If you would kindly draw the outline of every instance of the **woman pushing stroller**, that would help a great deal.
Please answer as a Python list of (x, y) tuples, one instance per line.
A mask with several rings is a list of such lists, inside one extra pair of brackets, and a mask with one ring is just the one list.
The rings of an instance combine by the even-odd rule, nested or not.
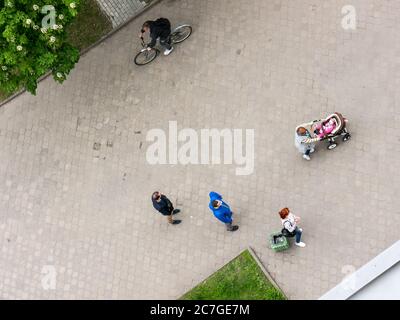
[(336, 148), (337, 144), (335, 141), (338, 137), (342, 137), (342, 140), (345, 142), (349, 140), (351, 136), (346, 127), (348, 120), (342, 116), (343, 115), (337, 112), (322, 120), (316, 120), (310, 123), (304, 124), (296, 128), (295, 137), (295, 144), (299, 152), (303, 154), (303, 158), (308, 161), (311, 160), (310, 156), (315, 150), (315, 143), (322, 140), (327, 140), (329, 143), (327, 147), (330, 150)]
[(308, 130), (304, 127), (301, 126), (297, 128), (295, 138), (295, 144), (300, 153), (302, 153), (305, 160), (309, 161), (311, 160), (310, 155), (310, 154), (314, 153), (315, 149), (315, 143), (321, 139), (319, 137), (313, 138)]

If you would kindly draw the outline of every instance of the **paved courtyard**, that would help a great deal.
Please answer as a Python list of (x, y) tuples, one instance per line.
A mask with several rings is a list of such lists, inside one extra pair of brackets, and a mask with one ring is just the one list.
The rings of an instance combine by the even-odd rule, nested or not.
[[(0, 297), (5, 299), (26, 298), (67, 298), (176, 299), (250, 245), (290, 299), (315, 299), (337, 284), (352, 267), (358, 268), (400, 238), (395, 227), (400, 224), (400, 107), (400, 2), (387, 0), (304, 0), (300, 1), (282, 0), (164, 0), (85, 55), (62, 87), (49, 78), (40, 83), (36, 98), (26, 93), (0, 108)], [(167, 129), (170, 120), (178, 121), (178, 128), (237, 128), (255, 130), (255, 173), (249, 176), (235, 176), (235, 166), (178, 165), (152, 166), (146, 162), (146, 132), (154, 128)], [(132, 59), (139, 46), (137, 35), (142, 21), (163, 15), (175, 23), (186, 22), (193, 24), (195, 33), (168, 58), (162, 57), (147, 67), (134, 67)], [(333, 111), (341, 111), (349, 120), (353, 139), (330, 152), (322, 144), (310, 163), (302, 160), (293, 145), (294, 127), (300, 123), (322, 117)], [(268, 233), (281, 228), (277, 211), (286, 205), (302, 218), (306, 248), (294, 248), (282, 253), (274, 253), (268, 247)], [(211, 189), (220, 192), (234, 209), (241, 230), (232, 234), (225, 231), (208, 209), (208, 193)], [(182, 208), (183, 224), (171, 227), (151, 206), (150, 195), (156, 189), (160, 189)], [(341, 7), (348, 4), (356, 6), (359, 21), (356, 32), (341, 28)], [(50, 269), (57, 273), (55, 290), (42, 285)]]

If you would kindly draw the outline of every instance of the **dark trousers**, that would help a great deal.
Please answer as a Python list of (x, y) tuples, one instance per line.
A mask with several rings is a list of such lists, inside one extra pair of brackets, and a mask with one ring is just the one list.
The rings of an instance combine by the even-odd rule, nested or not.
[(172, 224), (173, 222), (173, 215), (174, 207), (172, 206), (168, 208), (169, 212), (169, 214), (165, 215), (166, 214), (162, 214), (167, 217), (167, 219), (168, 223)]
[(233, 229), (233, 227), (232, 222), (230, 223), (226, 223), (226, 226), (228, 231), (232, 231)]
[(168, 38), (160, 38), (160, 45), (167, 49), (167, 50), (171, 50), (172, 46), (171, 47), (171, 42), (170, 37), (166, 37)]

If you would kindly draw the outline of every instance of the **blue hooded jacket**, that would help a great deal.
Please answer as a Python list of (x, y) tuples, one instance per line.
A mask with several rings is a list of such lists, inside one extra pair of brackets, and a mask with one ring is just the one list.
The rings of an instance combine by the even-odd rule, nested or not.
[[(210, 200), (209, 207), (212, 212), (213, 212), (214, 216), (222, 222), (225, 223), (232, 223), (232, 212), (228, 204), (226, 203), (222, 200), (222, 196), (215, 192), (210, 192), (209, 194)], [(217, 209), (213, 207), (212, 203), (214, 200), (218, 200), (222, 202), (222, 205), (218, 208)]]

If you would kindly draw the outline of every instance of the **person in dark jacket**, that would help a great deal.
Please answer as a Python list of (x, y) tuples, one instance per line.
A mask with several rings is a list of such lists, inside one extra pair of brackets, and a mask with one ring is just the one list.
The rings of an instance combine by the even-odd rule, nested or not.
[(143, 24), (141, 32), (138, 36), (143, 39), (143, 35), (148, 31), (150, 35), (151, 41), (148, 45), (148, 50), (153, 49), (156, 44), (158, 38), (160, 40), (160, 44), (165, 48), (164, 55), (168, 55), (175, 49), (171, 46), (170, 41), (171, 29), (171, 25), (168, 19), (164, 18), (160, 18), (154, 21), (147, 21)]
[(226, 225), (227, 229), (227, 230), (232, 232), (238, 230), (240, 226), (234, 225), (232, 225), (233, 220), (232, 217), (233, 212), (231, 210), (229, 206), (226, 202), (223, 201), (222, 196), (215, 192), (210, 192), (209, 194), (210, 200), (209, 207), (210, 209), (213, 213), (215, 217)]
[(168, 223), (173, 224), (177, 224), (181, 223), (181, 220), (175, 220), (171, 217), (175, 214), (179, 213), (181, 211), (178, 209), (174, 209), (172, 202), (164, 195), (162, 194), (158, 191), (157, 191), (152, 194), (152, 199), (153, 207), (162, 214), (162, 215), (167, 217), (168, 221)]

